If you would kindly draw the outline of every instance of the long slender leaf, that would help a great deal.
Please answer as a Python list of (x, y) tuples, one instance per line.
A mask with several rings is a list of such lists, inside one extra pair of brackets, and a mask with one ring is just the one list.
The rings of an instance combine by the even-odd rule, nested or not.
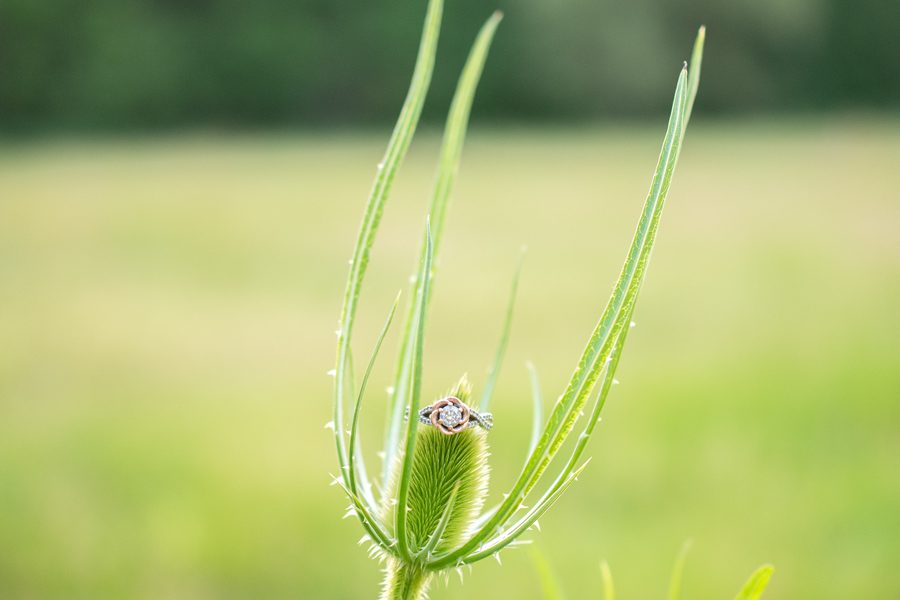
[(758, 600), (764, 592), (774, 572), (774, 568), (770, 565), (764, 565), (755, 571), (744, 585), (734, 600)]
[[(615, 329), (624, 327), (625, 321), (630, 320), (629, 311), (636, 298), (650, 256), (664, 203), (674, 170), (684, 131), (683, 124), (687, 70), (683, 69), (678, 81), (667, 133), (645, 207), (622, 273), (602, 317), (590, 339), (560, 403), (556, 406), (538, 448), (545, 452), (533, 469), (523, 489), (526, 494), (540, 477), (572, 429), (602, 370), (607, 364), (615, 339)], [(541, 448), (545, 440), (550, 442)]]
[[(578, 462), (598, 422), (611, 386), (615, 381), (614, 377), (630, 326), (636, 299), (643, 281), (642, 276), (628, 291), (624, 304), (625, 308), (614, 324), (612, 336), (615, 341), (606, 360), (607, 365), (601, 381), (598, 395), (585, 429), (580, 435), (571, 456), (553, 484), (545, 494), (544, 497), (553, 492), (565, 479)], [(694, 46), (693, 58), (698, 60), (698, 68), (688, 74), (688, 90), (692, 84), (695, 93), (699, 80), (699, 60), (702, 56), (704, 28), (701, 28)], [(652, 247), (652, 242), (658, 222), (658, 215), (649, 242), (641, 252), (640, 262), (646, 267)], [(683, 100), (682, 111), (686, 118), (693, 100), (686, 96)], [(674, 152), (676, 161), (680, 150), (680, 142)], [(683, 119), (681, 136), (683, 137), (686, 123)], [(677, 94), (673, 105), (673, 112), (677, 103)]]
[[(437, 176), (429, 210), (432, 219), (433, 253), (437, 257), (452, 189), (458, 172), (473, 99), (493, 37), (502, 16), (498, 11), (483, 26), (474, 43), (460, 77), (445, 126)], [(403, 334), (389, 406), (384, 446), (384, 461), (382, 467), (382, 487), (386, 490), (399, 444), (402, 426), (403, 412), (409, 384), (408, 377), (412, 355), (409, 332), (413, 329), (414, 306), (411, 302), (404, 321)], [(420, 263), (425, 254), (425, 240), (423, 239), (419, 256)]]
[(424, 29), (409, 90), (383, 159), (379, 166), (366, 206), (362, 223), (358, 234), (344, 296), (338, 331), (338, 345), (335, 377), (333, 425), (341, 479), (347, 478), (348, 464), (347, 450), (345, 446), (343, 417), (346, 377), (353, 328), (361, 289), (369, 261), (370, 251), (376, 235), (385, 203), (389, 195), (395, 175), (405, 156), (419, 120), (427, 90), (430, 84), (434, 63), (444, 0), (429, 0)]
[[(555, 489), (565, 478), (578, 462), (598, 422), (611, 385), (616, 381), (614, 377), (630, 326), (636, 300), (643, 281), (643, 273), (641, 273), (627, 292), (623, 310), (613, 325), (612, 337), (614, 341), (605, 360), (607, 364), (600, 386), (600, 391), (584, 432), (580, 435), (574, 451), (551, 489)], [(689, 113), (700, 82), (700, 69), (703, 53), (703, 44), (705, 29), (701, 27), (694, 45), (692, 61), (696, 61), (696, 70), (692, 67), (687, 80), (688, 92), (681, 100), (681, 110), (683, 117), (681, 123), (681, 138), (683, 139)], [(656, 230), (659, 225), (659, 217), (665, 197), (663, 193), (649, 236), (649, 242), (641, 250), (638, 262), (645, 269), (651, 253)], [(673, 115), (670, 119), (669, 133), (677, 131), (678, 124), (673, 122), (674, 113), (679, 105), (678, 93), (676, 87), (676, 96), (672, 104)], [(681, 149), (680, 139), (670, 151), (676, 162)], [(660, 166), (663, 162), (662, 152), (654, 181), (660, 180)], [(683, 69), (678, 83), (682, 84)], [(674, 161), (670, 166), (673, 171), (675, 166)], [(671, 172), (667, 177), (671, 179)]]
[[(563, 397), (556, 405), (537, 445), (509, 495), (492, 518), (465, 543), (441, 559), (440, 564), (450, 564), (474, 550), (513, 513), (544, 471), (573, 426), (612, 350), (614, 331), (626, 317), (630, 320), (630, 306), (627, 301), (635, 297), (649, 259), (664, 200), (667, 194), (684, 131), (683, 120), (685, 112), (687, 70), (683, 69), (679, 77), (667, 130), (657, 167), (638, 227), (621, 274), (608, 304), (587, 345)], [(557, 491), (547, 491), (551, 496)]]
[[(602, 354), (607, 357), (598, 367), (603, 371), (592, 410), (584, 429), (578, 437), (574, 448), (567, 462), (554, 482), (544, 494), (542, 499), (552, 494), (566, 479), (581, 457), (600, 419), (600, 415), (614, 380), (614, 376), (622, 353), (629, 330), (637, 296), (643, 281), (642, 278), (636, 280), (629, 288), (625, 298), (623, 311), (617, 318), (613, 325), (611, 334), (614, 340), (607, 353)], [(655, 235), (655, 225), (650, 238), (650, 243), (641, 252), (640, 262), (646, 266), (652, 246), (652, 240)], [(686, 100), (682, 96), (680, 110), (684, 113)], [(677, 131), (678, 123), (674, 122), (670, 128)], [(677, 105), (678, 97), (677, 93), (673, 109)], [(683, 71), (680, 83), (684, 78)], [(677, 154), (677, 148), (672, 151)]]
[[(584, 431), (580, 434), (569, 460), (543, 498), (555, 492), (578, 462), (600, 418), (600, 414), (611, 386), (615, 381), (614, 377), (630, 326), (637, 296), (643, 281), (642, 271), (629, 287), (623, 305), (622, 312), (617, 316), (612, 328), (611, 336), (614, 341), (611, 347), (600, 355), (607, 357), (599, 365), (600, 370), (606, 364), (596, 401)], [(678, 88), (683, 84), (684, 70), (680, 76), (673, 107), (667, 139), (671, 133), (678, 132), (678, 123), (674, 122), (676, 110), (680, 110), (682, 115), (680, 137), (669, 153), (675, 157), (670, 166), (673, 171), (679, 154), (686, 126), (686, 122), (698, 85), (705, 29), (701, 28), (694, 46), (692, 61), (696, 60), (697, 68), (688, 74), (688, 91), (679, 101)], [(637, 263), (645, 269), (648, 262), (666, 193), (662, 193), (659, 206), (655, 213), (648, 235), (648, 243), (641, 249)], [(653, 184), (660, 180), (671, 179), (671, 171), (660, 176), (666, 145), (665, 141)], [(534, 477), (534, 482), (543, 471), (542, 467)], [(570, 413), (570, 418), (577, 417), (573, 409)], [(545, 465), (549, 463), (551, 457), (545, 458)], [(653, 195), (654, 184), (647, 202)], [(562, 434), (559, 444), (567, 437)], [(664, 190), (669, 187), (666, 181)], [(691, 89), (693, 95), (688, 97)], [(551, 454), (556, 451), (551, 448)]]
[(501, 335), (495, 354), (494, 360), (489, 370), (479, 407), (479, 412), (485, 412), (489, 410), (493, 394), (509, 341), (516, 297), (524, 259), (524, 250), (523, 250), (514, 274), (507, 304)]
[(408, 516), (407, 512), (409, 491), (412, 471), (418, 421), (415, 417), (414, 409), (418, 407), (421, 394), (421, 384), (426, 310), (429, 298), (432, 263), (432, 242), (429, 222), (426, 226), (426, 250), (418, 275), (419, 286), (417, 297), (413, 347), (413, 361), (411, 366), (410, 391), (406, 407), (408, 416), (404, 448), (400, 457), (402, 464), (398, 485), (398, 503), (395, 513), (395, 528), (400, 556), (407, 560), (412, 560), (407, 528)]

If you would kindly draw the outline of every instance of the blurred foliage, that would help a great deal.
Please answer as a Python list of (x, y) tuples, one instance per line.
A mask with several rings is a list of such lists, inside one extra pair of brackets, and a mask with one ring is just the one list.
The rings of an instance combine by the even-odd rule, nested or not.
[[(360, 523), (343, 515), (342, 491), (329, 485), (335, 467), (333, 435), (322, 426), (331, 418), (336, 319), (359, 213), (385, 143), (378, 135), (170, 136), (0, 144), (0, 599), (291, 598), (326, 600), (368, 599), (382, 577), (357, 541)], [(691, 598), (731, 598), (750, 566), (770, 561), (780, 572), (765, 600), (900, 599), (900, 418), (900, 285), (899, 120), (704, 124), (699, 111), (689, 133), (632, 333), (600, 428), (591, 441), (589, 471), (532, 533), (562, 582), (580, 598), (600, 598), (599, 556), (608, 558), (622, 598), (659, 598), (669, 577), (673, 553), (688, 535), (696, 541), (683, 583)], [(659, 122), (643, 126), (470, 132), (454, 203), (449, 212), (425, 353), (425, 394), (432, 398), (467, 371), (477, 396), (484, 388), (521, 243), (529, 244), (508, 351), (492, 406), (490, 507), (517, 477), (530, 436), (528, 359), (537, 365), (548, 404), (561, 392), (621, 264), (659, 147)], [(355, 333), (357, 358), (370, 350), (399, 287), (406, 288), (433, 179), (439, 139), (425, 132), (412, 147), (385, 212)], [(433, 600), (540, 597), (524, 548), (433, 589)], [(369, 457), (377, 450), (394, 370), (383, 359), (373, 372), (361, 430)], [(385, 357), (398, 350), (401, 329), (395, 328), (385, 341)]]
[[(222, 126), (392, 121), (405, 88), (424, 11), (424, 3), (401, 0), (334, 2), (327, 0), (4, 0), (0, 5), (0, 126), (9, 129), (100, 127), (110, 129), (198, 124)], [(439, 120), (477, 28), (495, 7), (506, 13), (479, 97), (479, 116), (510, 119), (571, 119), (610, 115), (639, 115), (666, 110), (673, 64), (659, 57), (687, 56), (696, 27), (705, 23), (710, 29), (708, 75), (700, 101), (703, 112), (792, 111), (849, 107), (891, 108), (900, 105), (900, 3), (889, 0), (691, 0), (686, 2), (589, 0), (454, 0), (448, 4), (429, 119)]]

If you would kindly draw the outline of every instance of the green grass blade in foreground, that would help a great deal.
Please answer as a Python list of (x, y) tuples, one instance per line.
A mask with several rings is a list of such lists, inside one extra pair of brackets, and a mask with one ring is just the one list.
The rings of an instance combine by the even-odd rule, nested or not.
[(513, 278), (500, 338), (495, 354), (494, 360), (489, 370), (479, 407), (479, 412), (485, 412), (489, 410), (490, 404), (508, 344), (511, 330), (512, 320), (519, 282), (524, 261), (524, 249), (516, 268)]
[(418, 407), (421, 394), (422, 367), (425, 320), (429, 294), (433, 256), (429, 221), (426, 227), (426, 251), (418, 275), (418, 290), (416, 302), (416, 313), (414, 321), (413, 360), (411, 367), (410, 392), (406, 407), (409, 416), (406, 422), (406, 432), (404, 448), (399, 457), (402, 462), (398, 483), (397, 505), (395, 509), (395, 529), (400, 557), (409, 562), (413, 558), (409, 546), (409, 538), (407, 528), (408, 517), (407, 512), (410, 483), (412, 471), (418, 421), (415, 417), (414, 410)]
[(691, 546), (691, 540), (686, 540), (682, 546), (673, 568), (670, 580), (668, 596), (668, 600), (679, 600), (681, 593), (683, 573), (687, 555)]
[(764, 565), (754, 572), (737, 595), (734, 600), (758, 600), (762, 595), (768, 585), (770, 579), (774, 572), (774, 568), (770, 565)]
[(606, 560), (602, 560), (600, 565), (603, 593), (602, 600), (615, 600), (615, 592), (613, 579), (610, 568)]
[(371, 249), (380, 221), (384, 205), (389, 195), (396, 172), (404, 158), (417, 126), (433, 69), (444, 0), (430, 0), (416, 64), (407, 96), (372, 187), (366, 206), (352, 258), (339, 322), (337, 360), (335, 375), (333, 427), (342, 479), (347, 477), (348, 463), (344, 437), (343, 410), (345, 393), (344, 386), (352, 333), (360, 292), (367, 268)]
[[(473, 99), (494, 34), (503, 15), (496, 12), (484, 25), (476, 38), (460, 77), (450, 109), (444, 131), (437, 177), (429, 209), (433, 239), (433, 254), (437, 258), (452, 189), (458, 172)], [(384, 457), (382, 468), (382, 488), (387, 490), (390, 474), (400, 440), (402, 425), (404, 401), (407, 395), (409, 367), (411, 359), (410, 333), (414, 317), (414, 303), (410, 303), (405, 319), (390, 401), (383, 449)], [(419, 261), (425, 256), (425, 242), (423, 238)]]
[(543, 402), (538, 374), (535, 366), (529, 361), (526, 365), (528, 369), (531, 387), (533, 408), (532, 429), (528, 453), (530, 456), (537, 444), (541, 433), (541, 427), (543, 420)]
[[(509, 494), (493, 517), (464, 544), (437, 561), (437, 566), (449, 566), (478, 547), (517, 510), (527, 493), (540, 477), (571, 429), (612, 349), (614, 328), (630, 320), (629, 297), (632, 305), (646, 268), (665, 198), (667, 194), (684, 131), (683, 123), (687, 72), (684, 68), (679, 77), (667, 130), (651, 187), (622, 272), (600, 320), (592, 334), (562, 398), (558, 401), (538, 443)], [(554, 496), (557, 491), (548, 491), (549, 495)]]
[[(351, 428), (348, 457), (349, 465), (348, 474), (350, 491), (358, 495), (357, 479), (365, 468), (358, 451), (358, 429), (362, 403), (371, 373), (385, 337), (392, 323), (400, 298), (400, 293), (398, 293), (391, 308), (388, 316), (377, 339), (373, 352), (363, 376), (357, 397), (351, 424)], [(369, 497), (365, 492), (362, 496), (369, 504), (368, 509), (373, 512), (377, 509), (373, 498)], [(372, 488), (366, 477), (361, 477), (365, 489)]]
[(558, 579), (555, 575), (545, 555), (535, 545), (530, 548), (531, 559), (534, 565), (536, 574), (540, 583), (544, 598), (547, 600), (563, 600), (564, 597), (560, 583)]

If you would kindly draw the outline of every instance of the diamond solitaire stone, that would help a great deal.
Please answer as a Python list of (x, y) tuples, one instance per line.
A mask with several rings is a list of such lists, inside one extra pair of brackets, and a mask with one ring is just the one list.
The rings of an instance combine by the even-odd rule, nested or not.
[(460, 408), (451, 404), (440, 409), (439, 416), (440, 421), (446, 426), (452, 428), (460, 424), (463, 416)]

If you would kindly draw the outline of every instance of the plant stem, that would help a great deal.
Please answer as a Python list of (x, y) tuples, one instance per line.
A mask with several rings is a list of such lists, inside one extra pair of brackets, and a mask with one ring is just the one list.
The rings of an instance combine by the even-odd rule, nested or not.
[(421, 600), (425, 598), (431, 576), (422, 566), (406, 563), (392, 558), (388, 564), (381, 600)]

